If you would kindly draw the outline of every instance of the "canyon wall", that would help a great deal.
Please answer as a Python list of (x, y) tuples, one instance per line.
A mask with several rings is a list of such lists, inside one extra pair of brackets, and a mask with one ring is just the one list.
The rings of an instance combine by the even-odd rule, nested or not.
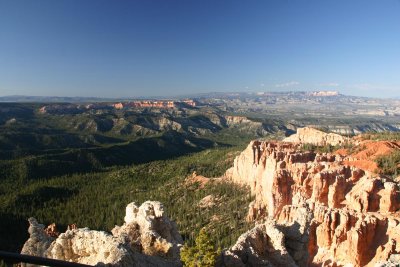
[[(400, 253), (400, 194), (398, 185), (390, 179), (355, 167), (344, 165), (345, 157), (331, 154), (320, 154), (308, 151), (300, 151), (300, 144), (281, 142), (272, 142), (252, 141), (246, 149), (235, 159), (233, 167), (226, 172), (226, 178), (236, 183), (249, 186), (251, 191), (255, 196), (255, 201), (250, 204), (248, 220), (261, 222), (271, 220), (276, 221), (276, 226), (285, 236), (286, 249), (299, 266), (343, 265), (348, 264), (355, 266), (371, 266), (391, 259)], [(301, 140), (316, 140), (333, 141), (327, 137), (319, 138), (318, 132), (316, 137), (308, 137)]]

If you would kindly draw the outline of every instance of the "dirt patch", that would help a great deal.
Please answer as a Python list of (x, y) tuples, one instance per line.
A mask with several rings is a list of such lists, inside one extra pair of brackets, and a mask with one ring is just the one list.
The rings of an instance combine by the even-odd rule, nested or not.
[(205, 197), (199, 201), (198, 206), (201, 208), (210, 208), (216, 205), (215, 201), (216, 201), (215, 197), (213, 195), (209, 195)]
[(347, 156), (349, 154), (347, 149), (342, 148), (337, 150), (334, 152), (334, 153), (341, 156)]
[(188, 185), (192, 185), (198, 183), (200, 189), (204, 188), (207, 183), (213, 180), (211, 179), (213, 178), (208, 178), (201, 175), (197, 175), (196, 171), (195, 173), (194, 171), (192, 175), (187, 177), (185, 181), (185, 184)]
[(365, 147), (364, 149), (353, 155), (352, 156), (356, 158), (361, 160), (365, 160), (369, 159), (370, 160), (374, 159), (379, 156), (384, 155), (388, 155), (394, 151), (392, 150), (400, 149), (400, 145), (399, 142), (381, 141), (362, 141), (359, 146), (361, 147)]
[(360, 142), (356, 148), (356, 152), (349, 156), (346, 149), (340, 149), (334, 153), (344, 156), (348, 156), (351, 158), (344, 159), (343, 164), (348, 166), (352, 166), (372, 172), (376, 173), (380, 172), (377, 163), (374, 161), (377, 157), (385, 155), (389, 155), (396, 150), (400, 150), (400, 142), (382, 141), (376, 141), (366, 140)]
[(347, 166), (351, 166), (355, 167), (372, 172), (376, 173), (378, 170), (378, 166), (376, 162), (369, 160), (358, 160), (352, 161), (347, 160), (343, 161), (343, 164)]

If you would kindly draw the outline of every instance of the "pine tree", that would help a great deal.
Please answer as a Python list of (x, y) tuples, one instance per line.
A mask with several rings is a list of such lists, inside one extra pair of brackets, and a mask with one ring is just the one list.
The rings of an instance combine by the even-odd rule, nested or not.
[(181, 259), (185, 266), (190, 267), (211, 267), (215, 266), (216, 260), (221, 252), (219, 248), (215, 251), (215, 247), (210, 240), (210, 238), (205, 229), (206, 228), (202, 228), (199, 233), (195, 240), (195, 247), (190, 247), (185, 245), (181, 252)]

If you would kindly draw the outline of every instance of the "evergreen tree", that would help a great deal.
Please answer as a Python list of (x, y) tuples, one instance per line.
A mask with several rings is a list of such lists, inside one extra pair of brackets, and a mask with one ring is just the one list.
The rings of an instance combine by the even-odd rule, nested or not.
[(181, 259), (185, 266), (192, 267), (211, 267), (215, 266), (216, 260), (221, 252), (219, 248), (216, 250), (210, 239), (210, 237), (204, 228), (202, 228), (199, 233), (195, 240), (195, 246), (191, 247), (185, 245), (181, 252)]

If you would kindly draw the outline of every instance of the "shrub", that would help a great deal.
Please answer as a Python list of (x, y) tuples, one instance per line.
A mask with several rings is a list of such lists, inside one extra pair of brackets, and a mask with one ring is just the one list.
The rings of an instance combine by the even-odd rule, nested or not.
[(398, 150), (395, 151), (389, 155), (385, 155), (377, 157), (375, 161), (377, 162), (378, 166), (381, 170), (381, 173), (387, 175), (391, 175), (396, 176), (400, 174), (400, 151)]

